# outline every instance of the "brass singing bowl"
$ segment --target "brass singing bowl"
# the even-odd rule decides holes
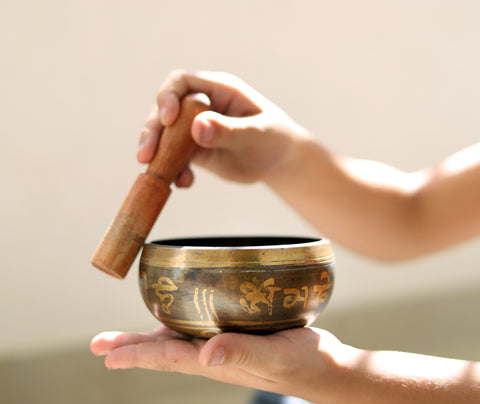
[[[290,237],[211,237],[207,238],[175,239],[156,241],[145,245],[140,260],[139,284],[144,301],[154,316],[169,328],[195,337],[208,338],[223,332],[240,332],[254,334],[267,334],[290,328],[305,326],[312,323],[325,308],[332,293],[334,280],[334,255],[328,240],[321,239]]]

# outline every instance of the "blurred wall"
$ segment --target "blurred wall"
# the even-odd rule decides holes
[[[134,159],[141,127],[155,100],[156,91],[167,74],[174,68],[221,70],[237,74],[285,110],[332,149],[345,154],[384,161],[407,171],[436,163],[450,153],[478,141],[480,96],[479,3],[472,1],[379,1],[260,0],[234,1],[96,1],[46,0],[41,2],[4,0],[0,2],[1,75],[0,80],[0,151],[1,209],[0,356],[18,355],[76,344],[88,345],[89,338],[103,329],[142,329],[156,326],[138,294],[134,268],[125,281],[115,280],[89,266],[90,257],[138,173],[144,170]],[[219,234],[320,234],[262,185],[246,186],[227,183],[197,169],[195,186],[189,190],[175,190],[149,238]],[[369,305],[377,305],[480,286],[478,239],[442,253],[411,262],[393,264],[379,263],[351,253],[334,242],[337,258],[337,283],[328,313]]]

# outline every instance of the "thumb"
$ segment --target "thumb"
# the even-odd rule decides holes
[[[246,117],[231,117],[220,114],[213,111],[207,111],[199,114],[195,117],[192,126],[192,136],[197,144],[205,148],[220,148],[232,150],[241,150],[249,146],[253,140],[252,138],[260,131],[262,126],[261,119],[261,115],[257,115]]]
[[[238,368],[258,376],[267,375],[271,374],[273,369],[278,369],[278,353],[269,336],[260,336],[236,333],[224,333],[211,338],[202,348],[199,357],[200,363],[204,366],[226,366]]]

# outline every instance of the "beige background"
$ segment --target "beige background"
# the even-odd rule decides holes
[[[436,163],[450,153],[478,141],[480,96],[479,5],[474,1],[321,1],[317,0],[169,1],[1,1],[0,6],[1,91],[0,104],[1,255],[0,308],[0,357],[13,358],[88,346],[89,339],[103,329],[149,329],[157,324],[141,302],[134,268],[125,281],[117,281],[90,267],[89,259],[137,174],[145,169],[134,160],[139,134],[163,78],[174,68],[224,70],[238,75],[283,108],[300,123],[313,131],[327,146],[341,153],[387,162],[408,171]],[[404,303],[421,297],[437,299],[447,293],[462,294],[465,289],[480,289],[478,239],[440,254],[405,263],[381,263],[350,253],[333,241],[338,260],[336,289],[328,310],[329,316],[373,306]],[[175,190],[149,238],[221,234],[275,234],[320,235],[262,185],[244,186],[224,182],[198,169],[195,186],[189,190]]]

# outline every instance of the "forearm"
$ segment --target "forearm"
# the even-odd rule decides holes
[[[404,258],[409,252],[406,242],[410,234],[414,221],[411,194],[412,190],[403,178],[405,185],[399,186],[401,173],[396,172],[396,183],[366,181],[356,174],[351,162],[328,151],[315,141],[301,139],[292,149],[290,159],[276,175],[269,177],[267,184],[281,197],[301,214],[308,221],[328,237],[356,251],[371,256],[386,259]]]
[[[371,404],[379,403],[400,404],[406,403],[469,404],[480,401],[480,364],[472,362],[407,353],[382,351],[376,352],[359,350],[348,347],[350,353],[341,359],[341,365],[340,380],[337,386],[345,386],[338,393],[336,397],[340,403]],[[321,396],[316,402],[322,403]]]
[[[439,250],[477,235],[480,231],[480,189],[478,185],[480,181],[480,147],[462,152],[454,159],[448,159],[437,167],[413,173],[405,173],[383,164],[368,161],[343,158],[328,151],[312,138],[296,138],[286,162],[265,181],[272,189],[326,236],[354,250],[372,257],[389,260],[408,259]],[[464,166],[453,170],[451,161],[462,161]]]

